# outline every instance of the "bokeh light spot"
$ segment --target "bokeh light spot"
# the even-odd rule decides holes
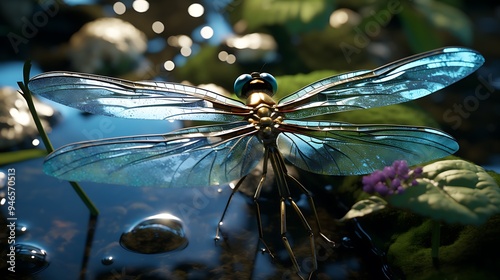
[[[172,71],[175,67],[175,65],[173,61],[169,60],[167,61],[165,61],[163,67],[164,65],[165,70],[170,71]]]
[[[152,25],[152,29],[155,33],[159,34],[163,32],[165,28],[163,23],[159,21],[155,21]]]
[[[219,51],[218,58],[221,61],[226,61],[228,56],[228,53],[225,51],[221,51],[220,53]]]
[[[126,11],[126,7],[124,3],[120,2],[117,2],[113,4],[113,10],[117,15],[121,15],[125,13]]]
[[[188,14],[191,16],[196,18],[202,16],[204,13],[204,8],[201,4],[197,3],[192,3],[188,8]]]
[[[134,0],[134,2],[132,4],[133,9],[137,12],[142,13],[146,12],[149,8],[149,2],[148,2],[145,0]]]
[[[192,52],[192,49],[189,47],[185,47],[187,46],[183,47],[182,47],[180,51],[181,55],[185,56],[186,57],[190,56]]]
[[[235,63],[236,59],[235,55],[231,54],[230,53],[227,57],[226,61],[228,64],[232,64]]]
[[[200,31],[200,33],[202,37],[202,38],[206,39],[210,39],[213,35],[214,34],[214,30],[209,26],[204,26]]]

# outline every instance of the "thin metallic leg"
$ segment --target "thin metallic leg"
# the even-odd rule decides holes
[[[220,225],[221,225],[230,203],[234,195],[237,191],[240,186],[245,179],[246,177],[246,175],[240,179],[235,186],[230,195],[227,202],[221,217],[219,222],[217,225],[215,240],[216,241],[220,240],[219,231],[220,233]]]
[[[265,151],[263,165],[263,171],[261,177],[261,178],[257,187],[253,198],[256,209],[257,220],[259,233],[259,239],[262,243],[264,245],[265,249],[273,259],[275,258],[264,239],[262,224],[262,220],[261,216],[260,207],[258,201],[263,185],[264,182],[266,178],[267,172],[269,153],[268,149],[266,147]]]
[[[294,266],[297,272],[297,275],[302,278],[301,274],[301,270],[298,264],[297,260],[286,235],[287,234],[286,221],[286,207],[285,200],[288,200],[294,210],[299,217],[309,235],[311,255],[313,267],[309,274],[308,278],[311,278],[313,273],[317,268],[317,262],[314,238],[314,234],[308,222],[298,206],[292,198],[287,184],[286,177],[292,177],[289,176],[283,159],[277,150],[272,150],[270,157],[271,163],[277,176],[278,187],[280,195],[281,233],[283,243],[288,252]]]
[[[284,245],[296,270],[297,274],[300,276],[301,271],[296,258],[290,244],[286,235],[287,234],[286,219],[286,209],[285,198],[281,196],[280,203],[280,210],[281,232],[281,237]]]
[[[307,197],[309,204],[313,211],[316,221],[319,233],[319,234],[326,242],[330,244],[334,247],[336,247],[336,242],[332,241],[327,237],[323,234],[320,222],[312,196],[311,192],[304,187],[297,179],[292,176],[288,174],[286,174],[288,178],[292,179],[295,183]]]
[[[317,259],[315,246],[314,235],[313,231],[307,220],[294,200],[290,197],[289,196],[288,200],[297,214],[298,215],[309,234],[310,247],[311,251],[311,259],[313,266],[311,271],[309,277],[311,277],[312,273],[317,270]]]

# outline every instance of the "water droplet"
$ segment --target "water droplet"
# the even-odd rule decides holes
[[[159,214],[147,218],[135,225],[127,232],[123,233],[120,239],[120,244],[125,248],[132,251],[145,254],[152,254],[168,252],[170,251],[183,249],[187,246],[188,242],[183,229],[182,221],[178,218],[169,214]]]
[[[349,237],[345,236],[346,237],[343,237],[341,242],[342,246],[344,246],[346,248],[354,248],[353,242],[352,241]]]
[[[101,263],[104,265],[110,265],[114,263],[114,257],[112,256],[106,256],[101,259]]]
[[[36,273],[45,269],[49,264],[46,251],[37,247],[31,245],[23,244],[18,244],[14,245],[15,252],[10,251],[7,255],[7,264],[10,261],[14,261],[16,268],[16,272],[19,272],[23,274],[32,274]],[[14,252],[15,256],[8,256]]]
[[[21,236],[27,233],[28,231],[28,229],[26,225],[22,224],[17,224],[15,228],[16,234],[17,236]]]

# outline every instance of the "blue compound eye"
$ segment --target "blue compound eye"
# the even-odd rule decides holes
[[[272,91],[274,95],[277,91],[278,87],[276,79],[271,74],[267,73],[261,73],[260,76],[263,80],[267,82],[272,86]]]
[[[234,91],[236,95],[240,98],[242,98],[242,90],[244,85],[251,80],[252,80],[252,76],[249,74],[242,74],[235,80],[234,85]]]

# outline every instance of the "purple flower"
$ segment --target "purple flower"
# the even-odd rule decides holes
[[[382,170],[375,170],[373,173],[362,178],[363,190],[371,194],[376,193],[380,194],[381,196],[385,196],[402,193],[407,187],[417,185],[416,178],[420,177],[422,173],[422,168],[418,167],[412,170],[408,166],[406,161],[402,160],[393,162],[392,166],[387,166]]]

